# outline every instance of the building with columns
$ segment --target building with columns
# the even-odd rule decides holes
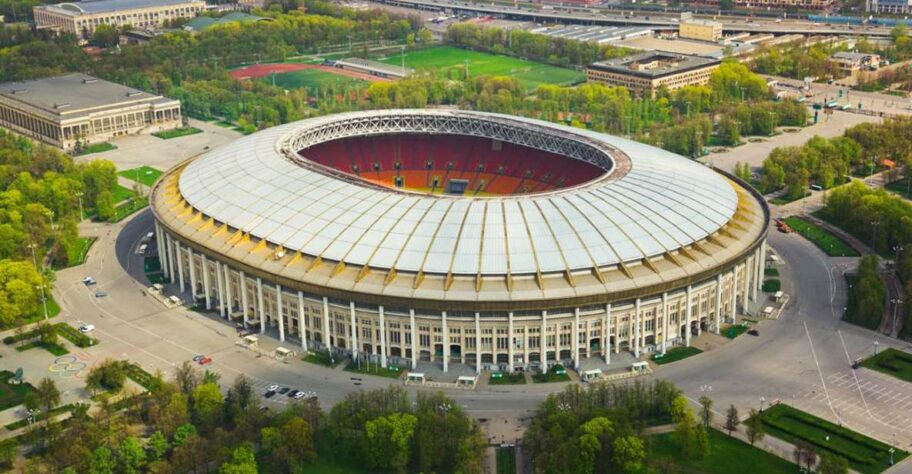
[[[72,73],[67,75],[0,84],[0,126],[34,139],[67,150],[73,150],[79,143],[84,146],[105,141],[118,136],[142,133],[152,133],[180,127],[182,123],[180,101],[149,93],[79,73]]]
[[[413,368],[421,361],[435,362],[445,370],[453,363],[507,371],[560,363],[577,368],[582,357],[609,358],[623,349],[639,356],[686,344],[703,331],[721,332],[758,294],[763,278],[769,211],[761,198],[732,176],[662,150],[625,139],[526,118],[455,110],[387,110],[341,114],[304,120],[258,132],[170,169],[154,187],[151,199],[161,265],[176,291],[232,320],[308,350],[330,350]]]

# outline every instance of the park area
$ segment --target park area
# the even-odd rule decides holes
[[[829,256],[851,257],[858,256],[858,252],[837,236],[813,223],[799,217],[792,216],[784,219],[785,223],[801,235],[816,245]]]
[[[445,75],[456,74],[462,75],[467,64],[470,77],[484,75],[507,76],[520,80],[528,90],[533,90],[540,85],[548,84],[559,85],[570,85],[585,82],[586,76],[584,72],[506,56],[473,51],[449,46],[438,46],[405,53],[405,65],[416,70],[429,70],[441,72]],[[401,53],[378,59],[387,64],[400,65],[402,61]]]
[[[907,382],[912,382],[912,354],[911,354],[891,348],[889,348],[876,355],[865,359],[858,365],[873,370],[898,378]]]
[[[145,186],[152,186],[159,177],[161,176],[162,172],[154,168],[147,166],[141,166],[141,167],[124,170],[118,172],[118,175],[135,182],[138,182]]]
[[[814,446],[818,453],[827,452],[846,459],[853,470],[863,474],[872,474],[882,472],[890,467],[890,446],[886,444],[784,404],[778,404],[766,410],[760,415],[767,433],[788,442],[793,443],[798,440],[802,440]],[[894,462],[898,462],[907,456],[906,452],[897,449],[893,455]]]
[[[652,456],[654,464],[661,466],[660,472],[685,472],[715,474],[740,474],[746,472],[754,474],[795,472],[795,465],[770,453],[754,447],[740,440],[726,435],[714,429],[707,430],[710,448],[708,455],[702,459],[682,459],[680,446],[673,433],[658,434],[652,437]]]

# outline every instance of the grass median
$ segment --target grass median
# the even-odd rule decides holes
[[[363,362],[360,365],[356,362],[349,362],[344,371],[360,374],[384,377],[394,379],[400,378],[404,372],[393,366],[387,368],[381,367],[378,364]]]
[[[730,437],[714,429],[707,430],[710,448],[707,457],[699,460],[681,458],[681,449],[673,432],[651,436],[652,448],[650,455],[655,465],[662,466],[662,470],[656,472],[681,472],[715,474],[740,474],[746,472],[753,474],[773,474],[793,472],[797,469],[795,465],[774,455],[755,447],[736,438]]]
[[[694,347],[689,347],[682,346],[678,347],[675,347],[669,350],[663,355],[660,353],[654,355],[652,361],[658,365],[662,365],[682,360],[701,353],[703,351]]]
[[[897,350],[892,348],[888,348],[874,356],[868,357],[859,364],[863,367],[889,375],[908,382],[912,382],[912,354]]]
[[[526,384],[525,374],[521,372],[509,373],[494,372],[492,373],[488,383],[490,385],[511,385]]]
[[[194,127],[182,127],[151,134],[154,136],[165,140],[170,139],[191,135],[202,133],[202,130]]]
[[[851,257],[858,256],[858,252],[842,239],[829,231],[817,225],[799,217],[792,216],[783,220],[798,233],[816,245],[829,256]]]

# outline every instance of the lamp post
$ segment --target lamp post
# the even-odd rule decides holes
[[[878,352],[879,341],[875,340],[874,343],[874,354],[872,355],[876,356]]]
[[[896,334],[896,318],[898,306],[902,304],[903,300],[899,298],[894,298],[889,301],[893,304],[893,310],[891,328],[891,334],[894,338]]]
[[[893,249],[895,253],[894,266],[898,263],[899,255],[904,249],[902,245],[896,244],[898,245],[893,246]]]
[[[759,398],[760,406],[760,413],[764,412],[763,411],[763,405],[766,400],[764,396],[760,396]]]
[[[872,230],[871,248],[876,251],[876,239],[877,229],[880,225],[880,221],[876,220],[871,220],[870,223]]]
[[[775,112],[771,111],[769,111],[770,119],[770,135],[771,137],[774,133],[775,127]]]
[[[39,285],[36,285],[36,289],[41,289],[41,295],[43,306],[44,319],[47,320],[49,319],[49,316],[47,304],[47,300],[45,292],[45,286],[43,283]]]
[[[84,220],[84,215],[83,208],[82,199],[81,199],[84,194],[83,192],[76,192],[75,194],[78,200],[80,212],[80,221]]]

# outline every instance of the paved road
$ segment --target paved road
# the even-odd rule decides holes
[[[912,404],[912,384],[891,381],[866,370],[850,371],[850,361],[871,352],[876,339],[881,347],[900,346],[896,341],[841,322],[839,318],[844,305],[842,272],[848,260],[830,260],[800,236],[771,234],[771,243],[787,264],[781,268],[784,290],[796,296],[778,321],[762,322],[760,338],[745,337],[700,356],[661,368],[655,376],[675,382],[693,399],[700,397],[702,387],[709,385],[720,411],[733,402],[743,412],[759,405],[759,397],[784,400],[818,415],[888,441],[894,432],[902,447],[912,447],[912,423],[906,417]],[[252,379],[258,388],[274,383],[317,392],[324,404],[331,405],[353,389],[387,386],[389,379],[366,377],[356,386],[349,373],[295,361],[284,363],[255,355],[234,345],[234,329],[219,321],[181,308],[169,309],[145,293],[140,258],[134,252],[139,240],[152,226],[151,214],[146,211],[130,221],[112,226],[91,224],[84,231],[99,236],[85,267],[59,271],[54,295],[64,308],[63,321],[96,323],[100,345],[88,350],[95,361],[108,357],[129,357],[147,368],[168,370],[199,353],[214,357],[212,369],[222,373],[227,382],[242,372]],[[454,391],[449,394],[476,416],[522,417],[534,409],[545,393],[562,388],[558,385],[529,385],[467,392]],[[79,280],[90,274],[109,295],[98,299]],[[261,343],[272,348],[278,343],[264,339]]]

